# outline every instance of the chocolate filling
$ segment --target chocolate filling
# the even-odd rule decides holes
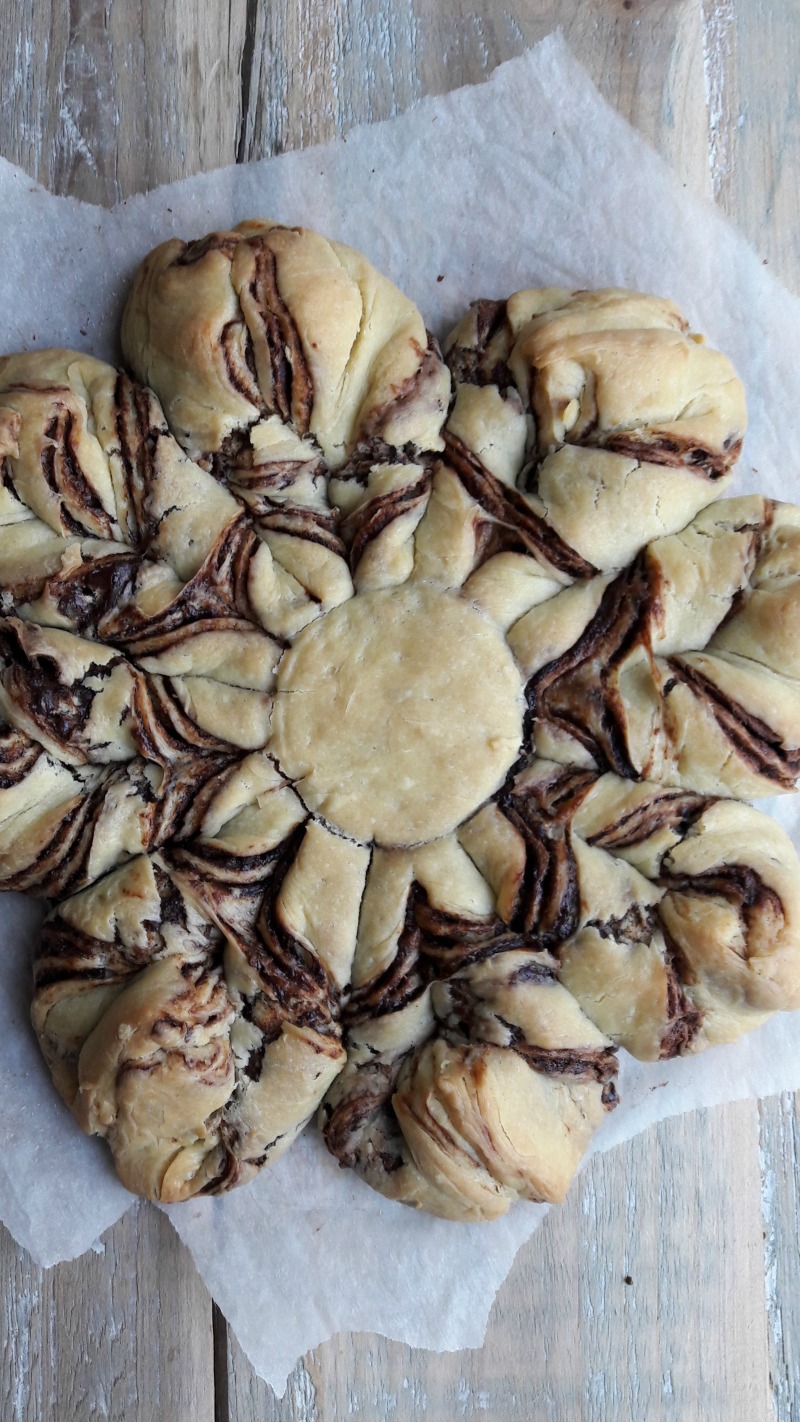
[[[519,491],[504,484],[489,472],[461,439],[449,432],[445,432],[446,464],[456,474],[467,491],[484,509],[494,525],[508,527],[511,544],[541,559],[564,574],[577,579],[586,579],[595,575],[597,570],[570,547],[543,518],[536,514]]]
[[[496,385],[502,393],[514,384],[507,363],[511,342],[511,333],[507,318],[507,304],[503,301],[484,300],[472,303],[469,314],[469,336],[463,336],[447,353],[446,359],[455,384],[464,383],[479,386]]]
[[[793,790],[800,771],[800,748],[789,749],[784,744],[779,733],[732,698],[728,697],[711,679],[676,656],[668,660],[676,682],[684,683],[709,710],[740,758],[764,778],[772,780],[784,790]],[[665,696],[669,695],[674,682],[665,689]]]

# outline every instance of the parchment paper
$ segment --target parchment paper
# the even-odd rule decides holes
[[[397,120],[356,130],[329,146],[201,176],[130,200],[111,211],[52,196],[0,159],[0,350],[64,344],[114,359],[118,316],[129,276],[148,248],[173,233],[192,238],[252,215],[303,223],[360,247],[420,305],[431,327],[441,336],[472,298],[504,296],[526,284],[629,285],[675,297],[695,324],[732,357],[747,385],[751,422],[735,492],[759,488],[771,495],[800,501],[800,473],[791,461],[800,443],[800,303],[774,280],[742,238],[711,206],[691,197],[663,162],[601,98],[558,34],[495,72],[487,84],[423,102]],[[413,1345],[442,1350],[481,1345],[492,1300],[520,1245],[543,1219],[544,1207],[519,1205],[505,1220],[486,1226],[449,1225],[387,1203],[335,1165],[310,1130],[286,1159],[231,1196],[172,1208],[167,1212],[258,1372],[279,1392],[298,1355],[340,1330],[375,1330]],[[83,1253],[133,1202],[113,1176],[105,1147],[82,1136],[56,1097],[28,1026],[31,947],[42,910],[18,895],[0,900],[3,977],[0,1010],[0,1217],[42,1265]],[[692,1058],[647,1067],[624,1059],[620,1106],[602,1127],[595,1149],[606,1149],[658,1120],[692,1108],[800,1087],[800,1013],[778,1017],[739,1044]],[[770,804],[800,847],[800,796]]]

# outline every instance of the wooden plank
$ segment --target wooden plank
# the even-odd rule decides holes
[[[0,152],[53,190],[109,205],[135,192],[235,160],[239,144],[241,101],[241,63],[245,40],[247,0],[213,0],[207,4],[114,4],[107,0],[19,0],[0,17],[0,73],[4,79],[0,109]]]
[[[320,6],[309,0],[285,8],[258,0],[243,124],[243,158],[253,159],[291,148],[329,140],[360,122],[382,120],[406,109],[419,95],[440,93],[486,78],[496,65],[519,54],[559,26],[605,96],[675,163],[679,170],[698,165],[701,182],[706,183],[707,168],[700,9],[693,0],[611,0],[599,6],[578,0],[542,0],[533,7],[525,0],[511,0],[501,8],[475,6],[472,0],[393,0],[390,22],[381,8],[364,0],[348,6]]]
[[[774,1398],[776,1422],[795,1422],[800,1396],[800,1191],[800,1097],[787,1093],[759,1104],[763,1218],[770,1374]]]
[[[795,178],[800,162],[796,38],[800,21],[800,0],[787,0],[779,7],[757,0],[734,4],[729,0],[704,0],[704,64],[708,101],[710,172],[714,197],[745,234],[777,276],[796,292],[800,292],[800,196]],[[800,1095],[787,1094],[759,1103],[766,1297],[770,1372],[776,1422],[793,1422],[800,1410],[800,1221],[798,1213],[800,1194]]]
[[[161,1211],[145,1206],[135,1207],[104,1236],[99,1250],[50,1270],[40,1270],[0,1226],[0,1309],[2,1313],[2,1356],[0,1360],[0,1392],[3,1422],[41,1422],[45,1419],[82,1422],[91,1418],[158,1418],[160,1422],[215,1422],[211,1302],[188,1254]]]
[[[751,1307],[764,1292],[756,1106],[753,1102],[672,1120],[589,1164],[563,1207],[550,1213],[543,1227],[521,1253],[495,1303],[484,1349],[445,1355],[409,1348],[374,1335],[340,1336],[311,1352],[296,1368],[281,1402],[257,1379],[235,1342],[231,1343],[230,1420],[238,1422],[305,1422],[351,1416],[409,1422],[426,1417],[495,1422],[643,1422],[765,1422],[772,1417],[765,1319]]]
[[[800,289],[800,192],[796,181],[800,155],[800,80],[797,63],[797,37],[800,24],[800,0],[784,0],[779,6],[765,0],[704,0],[705,68],[708,87],[713,188],[720,205],[729,213],[780,278],[795,290]]]

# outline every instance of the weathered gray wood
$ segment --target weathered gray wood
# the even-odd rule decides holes
[[[189,1256],[161,1211],[145,1206],[133,1209],[102,1238],[101,1249],[50,1270],[40,1270],[0,1226],[0,1344],[0,1416],[7,1422],[85,1422],[97,1418],[169,1422],[215,1422],[211,1302]]]
[[[706,130],[703,82],[701,10],[694,0],[610,0],[600,5],[571,0],[510,1],[502,7],[476,6],[469,0],[394,0],[389,21],[383,8],[363,0],[348,5],[324,6],[305,0],[295,7],[277,6],[258,0],[253,28],[254,42],[245,62],[242,158],[248,159],[328,140],[360,122],[387,118],[403,110],[422,94],[439,93],[486,78],[497,64],[512,58],[560,25],[606,97],[631,119],[681,169],[688,147],[693,163],[701,148],[705,174]]]
[[[766,1422],[772,1416],[763,1293],[763,1253],[755,1102],[673,1120],[589,1164],[563,1208],[551,1211],[543,1227],[518,1258],[494,1306],[484,1349],[443,1356],[367,1335],[337,1337],[305,1357],[292,1374],[286,1397],[279,1403],[253,1373],[234,1341],[231,1345],[230,1422],[305,1422],[353,1415],[402,1422],[428,1418],[545,1422]]]
[[[800,192],[797,181],[800,135],[797,119],[799,92],[797,41],[800,12],[798,0],[775,5],[768,0],[705,0],[706,72],[709,91],[710,151],[715,196],[780,278],[796,291],[800,286]]]
[[[766,1290],[770,1375],[775,1405],[776,1422],[794,1422],[800,1397],[800,1199],[797,1183],[800,1178],[800,1097],[786,1094],[760,1103],[760,1137]]]
[[[237,160],[241,107],[241,63],[245,45],[247,0],[209,0],[205,3],[114,3],[110,0],[15,0],[0,13],[0,74],[3,80],[0,107],[0,152],[52,189],[106,205],[148,187]]]
[[[778,277],[796,292],[800,291],[800,196],[796,179],[800,157],[800,134],[797,123],[798,84],[796,49],[800,7],[796,0],[777,7],[759,0],[735,4],[704,0],[704,54],[709,117],[709,163],[714,197],[740,227]],[[800,1177],[800,1095],[787,1094],[759,1103],[763,1225],[770,1376],[776,1422],[794,1422],[800,1408]]]

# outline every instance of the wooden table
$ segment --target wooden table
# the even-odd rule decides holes
[[[299,1361],[281,1402],[255,1375],[162,1214],[149,1207],[134,1209],[103,1238],[103,1250],[43,1273],[3,1230],[0,1240],[0,1297],[4,1330],[0,1414],[4,1422],[79,1422],[100,1417],[131,1422],[250,1422],[280,1419],[325,1422],[352,1415],[374,1422],[420,1418],[579,1422],[765,1422],[800,1418],[800,1217],[800,1115],[796,1098],[730,1106],[668,1122],[594,1162],[520,1255],[496,1301],[484,1349],[440,1356],[364,1334],[334,1338]],[[196,171],[329,139],[359,121],[398,114],[420,96],[481,79],[559,24],[606,97],[665,154],[688,187],[714,196],[788,286],[800,289],[799,104],[800,0],[390,0],[168,0],[148,5],[121,0],[17,0],[0,11],[0,152],[56,191],[104,203]]]

